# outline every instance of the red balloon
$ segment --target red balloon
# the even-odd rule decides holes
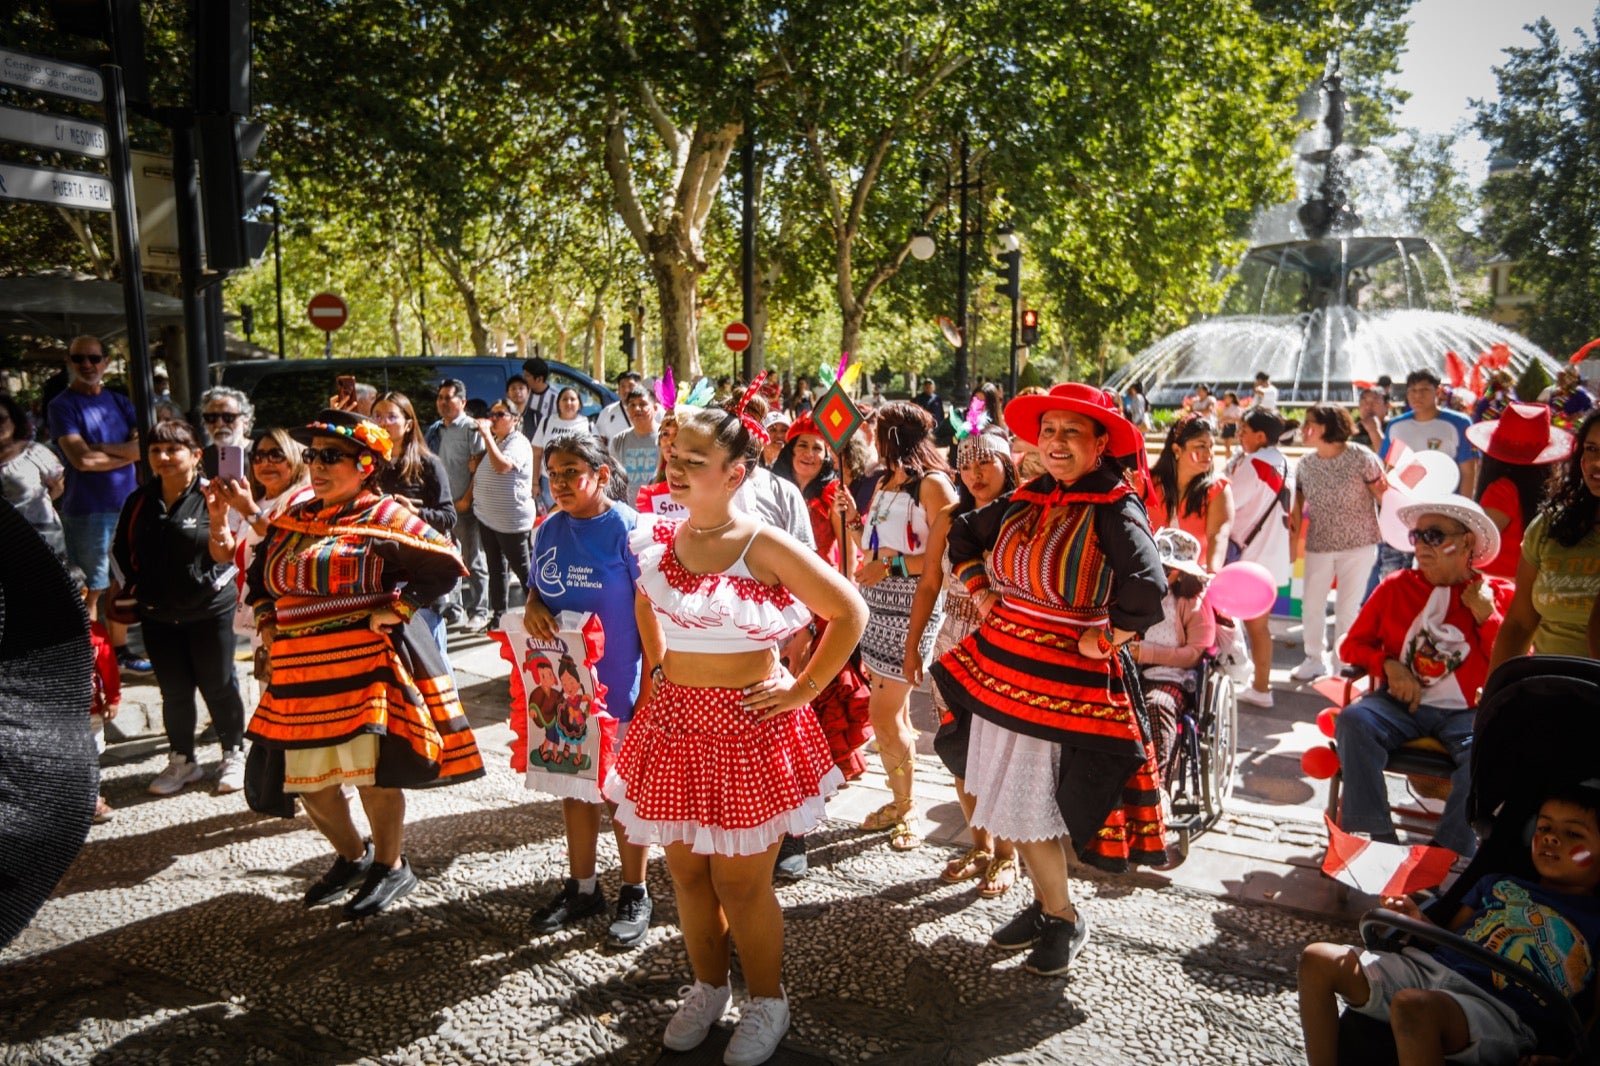
[[[1318,747],[1310,749],[1303,754],[1301,760],[1302,770],[1309,776],[1316,779],[1329,779],[1339,771],[1340,763],[1337,755],[1330,747]]]
[[[1318,715],[1316,721],[1318,727],[1323,734],[1332,739],[1335,735],[1335,723],[1338,712],[1335,708],[1329,707],[1322,710]]]

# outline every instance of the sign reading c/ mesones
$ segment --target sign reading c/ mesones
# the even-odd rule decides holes
[[[63,151],[98,159],[106,157],[108,149],[106,128],[100,124],[56,115],[0,106],[0,140],[19,142],[52,150]]]

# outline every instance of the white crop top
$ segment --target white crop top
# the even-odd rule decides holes
[[[750,574],[742,556],[723,573],[702,575],[689,571],[676,556],[673,545],[681,522],[641,513],[629,543],[641,567],[637,586],[651,604],[661,626],[668,651],[722,654],[774,648],[811,621],[811,612],[784,587],[763,584]]]
[[[862,545],[869,553],[875,548],[907,555],[919,555],[924,551],[929,533],[927,516],[918,499],[902,489],[886,490],[879,487],[863,520]]]

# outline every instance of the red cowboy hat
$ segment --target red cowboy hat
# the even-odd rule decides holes
[[[791,441],[802,435],[808,434],[820,437],[822,436],[818,429],[811,413],[807,412],[796,418],[787,431],[785,438],[786,442]]]
[[[1540,465],[1563,460],[1570,456],[1575,445],[1575,439],[1571,433],[1551,425],[1551,409],[1544,403],[1510,403],[1497,419],[1479,422],[1469,427],[1466,432],[1469,441],[1482,452],[1501,461],[1518,465]]]
[[[1047,394],[1018,397],[1005,405],[1004,414],[1007,425],[1016,436],[1031,444],[1037,445],[1043,415],[1051,411],[1070,411],[1087,417],[1106,428],[1109,438],[1107,451],[1114,456],[1142,454],[1145,448],[1144,439],[1137,429],[1117,411],[1115,399],[1096,387],[1078,383],[1065,383],[1054,387]]]

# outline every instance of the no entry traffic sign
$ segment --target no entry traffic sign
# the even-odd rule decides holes
[[[340,328],[348,320],[349,314],[347,304],[336,294],[324,292],[312,297],[308,305],[308,318],[315,327],[330,333]]]
[[[735,322],[728,325],[725,329],[723,335],[725,346],[734,352],[742,352],[750,346],[751,340],[751,333],[748,327],[742,322]]]

